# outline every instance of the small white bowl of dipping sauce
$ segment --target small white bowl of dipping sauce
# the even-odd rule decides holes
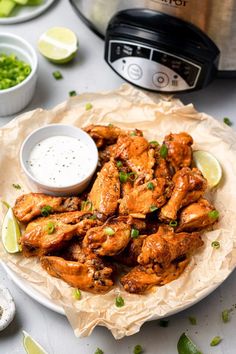
[[[21,165],[30,182],[37,186],[39,191],[49,194],[60,196],[65,195],[74,195],[82,192],[88,185],[97,167],[98,161],[98,151],[96,145],[90,136],[81,129],[70,125],[55,124],[51,124],[38,129],[34,131],[26,138],[21,147],[20,154],[20,159]]]

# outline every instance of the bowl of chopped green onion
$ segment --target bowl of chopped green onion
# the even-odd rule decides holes
[[[5,116],[14,114],[20,111],[27,106],[27,105],[31,100],[34,94],[36,85],[37,77],[38,60],[36,52],[30,44],[22,38],[13,34],[0,32],[0,116]]]

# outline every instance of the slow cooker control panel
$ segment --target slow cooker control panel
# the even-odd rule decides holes
[[[109,40],[108,61],[111,67],[121,76],[128,81],[134,84],[147,89],[168,92],[179,91],[183,91],[195,88],[201,71],[201,66],[195,64],[178,56],[146,46],[132,43],[132,42],[117,40]]]
[[[219,50],[210,38],[198,28],[192,24],[175,17],[153,10],[142,8],[135,8],[121,11],[115,14],[109,23],[106,31],[105,44],[105,59],[112,69],[123,78],[133,84],[143,88],[155,91],[172,93],[177,92],[186,92],[202,88],[206,86],[213,80],[216,75],[219,56]]]

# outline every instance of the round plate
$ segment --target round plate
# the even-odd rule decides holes
[[[29,283],[19,276],[12,270],[2,261],[0,261],[0,263],[14,283],[24,292],[36,301],[43,305],[51,310],[63,315],[65,315],[64,309],[61,307],[55,304],[50,300],[31,286]]]
[[[13,12],[12,16],[4,18],[2,16],[0,19],[0,24],[14,24],[26,21],[38,16],[39,15],[47,9],[56,0],[45,0],[43,4],[42,5],[34,6],[25,6],[18,10],[13,10]]]

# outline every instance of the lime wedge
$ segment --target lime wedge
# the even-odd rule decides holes
[[[40,345],[40,344],[35,341],[27,332],[23,331],[23,343],[25,350],[27,354],[47,354],[47,353]]]
[[[222,177],[222,169],[220,164],[216,158],[210,153],[206,151],[199,150],[193,152],[193,159],[196,166],[202,173],[205,178],[207,179],[209,187],[211,188],[217,186],[220,181]]]
[[[179,339],[177,346],[178,352],[178,354],[202,354],[195,344],[192,341],[184,332]]]
[[[20,229],[16,219],[13,213],[13,209],[9,207],[7,212],[4,218],[2,226],[2,241],[5,248],[8,253],[16,253],[21,251],[21,247],[19,243],[21,235]]]
[[[62,27],[53,27],[48,30],[41,35],[38,42],[38,48],[41,54],[51,61],[55,63],[60,64],[66,63],[73,59],[77,52],[78,48],[78,44],[76,35],[70,29]]]

